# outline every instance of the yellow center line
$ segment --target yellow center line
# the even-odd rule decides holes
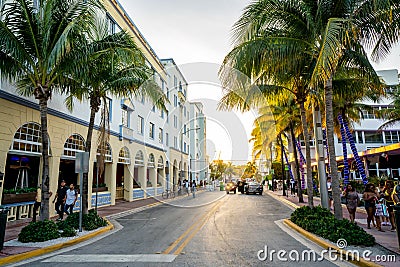
[[[197,221],[197,222],[192,225],[177,239],[165,250],[161,253],[164,254],[168,254],[185,238],[190,232],[196,228],[196,227],[200,229],[206,220],[209,216],[220,204],[221,203],[218,203],[214,205],[214,206],[211,210],[211,211],[200,217]],[[200,224],[200,228],[198,227]]]
[[[174,255],[179,255],[186,246],[191,240],[201,229],[207,222],[214,212],[216,212],[216,211],[222,203],[223,202],[220,202],[216,205],[215,205],[213,209],[208,213],[207,213],[203,219],[192,232],[184,242],[178,247],[174,253]]]

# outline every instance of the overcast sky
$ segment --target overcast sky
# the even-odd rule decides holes
[[[182,65],[183,72],[189,82],[188,100],[198,100],[205,103],[204,113],[210,120],[207,126],[207,134],[208,154],[213,158],[218,157],[219,151],[223,159],[243,160],[247,159],[251,150],[247,141],[250,136],[254,115],[250,113],[243,115],[237,113],[220,113],[215,111],[216,103],[221,96],[221,89],[214,83],[218,66],[231,48],[230,35],[231,27],[241,14],[244,7],[252,1],[248,0],[167,0],[118,0],[122,5],[156,53],[159,58],[173,58],[178,65]],[[400,50],[398,46],[385,61],[379,64],[373,64],[377,70],[386,69],[400,69]],[[206,69],[212,72],[209,77],[205,76],[201,80],[191,84],[191,78],[194,74],[193,69],[207,73]],[[230,122],[240,123],[240,127],[232,130]],[[201,64],[197,67],[192,67],[200,62],[213,63],[213,64]]]

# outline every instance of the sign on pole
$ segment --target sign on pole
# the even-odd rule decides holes
[[[79,173],[80,181],[80,203],[79,224],[79,232],[82,232],[82,216],[83,204],[82,200],[83,192],[83,175],[84,173],[88,173],[89,169],[89,152],[76,152],[75,169],[75,173]]]

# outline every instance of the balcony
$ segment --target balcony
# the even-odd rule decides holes
[[[134,136],[134,130],[130,128],[123,125],[120,125],[119,138],[121,140],[126,139],[130,141],[133,141],[134,139],[133,134]]]

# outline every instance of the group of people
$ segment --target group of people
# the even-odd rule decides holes
[[[196,187],[197,185],[195,180],[190,181],[186,179],[185,178],[181,184],[181,182],[179,178],[178,184],[179,188],[178,189],[181,193],[182,191],[182,187],[184,188],[186,195],[187,193],[188,197],[191,191],[193,195],[193,198],[195,198]]]
[[[56,192],[53,202],[55,205],[55,209],[59,217],[57,220],[59,221],[63,220],[64,212],[68,215],[73,214],[73,209],[77,200],[78,193],[75,189],[73,182],[67,188],[65,180],[61,180],[60,184]],[[33,211],[33,215],[32,222],[35,222],[37,213],[41,206],[41,189],[40,185],[36,192],[35,201]],[[50,192],[50,197],[52,196],[52,192]]]
[[[393,204],[394,205],[400,204],[400,184],[395,186],[392,180],[385,181],[380,181],[378,188],[372,183],[366,184],[362,197],[367,215],[367,225],[368,229],[371,229],[371,223],[379,230],[383,232],[382,225],[391,225],[391,231],[396,229],[394,218]],[[343,192],[342,196],[346,205],[351,221],[354,222],[356,210],[360,200],[359,196],[354,187],[350,184],[348,184]]]

